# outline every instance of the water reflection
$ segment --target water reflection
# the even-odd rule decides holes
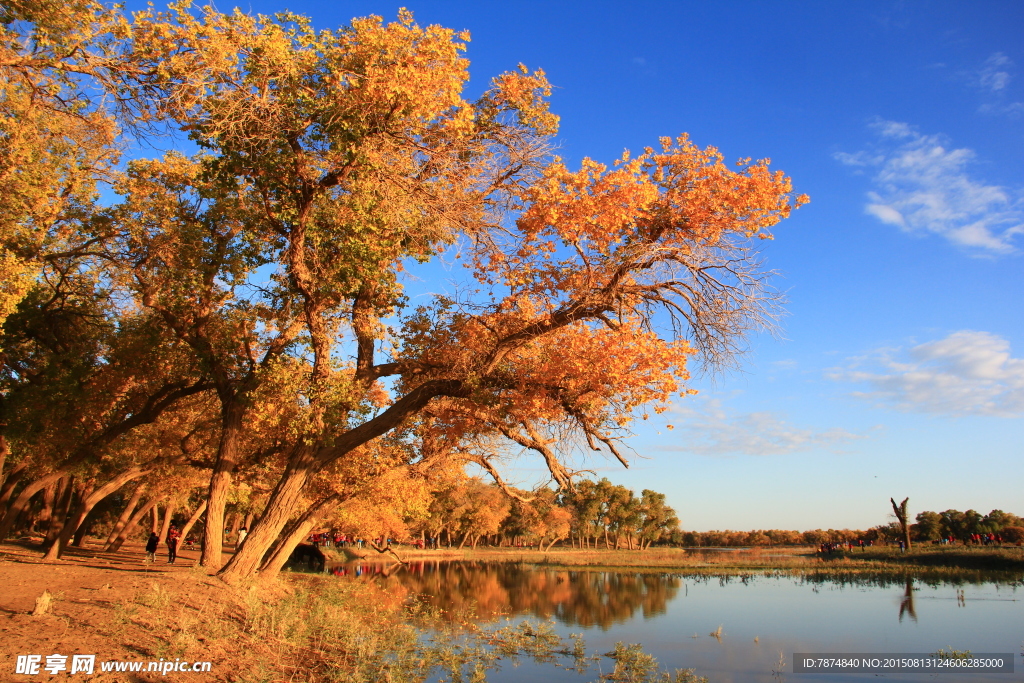
[[[520,614],[530,614],[542,619],[553,618],[569,626],[595,627],[605,630],[639,615],[646,619],[665,613],[668,603],[675,598],[683,583],[679,577],[662,573],[549,569],[498,562],[470,562],[416,561],[405,566],[352,563],[331,567],[330,572],[340,576],[379,575],[387,581],[394,581],[421,598],[424,602],[453,616],[470,611],[483,618]]]
[[[941,647],[1008,653],[1019,649],[1021,576],[989,573],[836,571],[796,574],[786,571],[724,574],[712,572],[560,569],[539,565],[478,562],[424,561],[408,565],[360,562],[337,565],[329,570],[338,575],[379,580],[396,594],[412,594],[456,620],[471,612],[482,618],[531,616],[558,621],[561,633],[583,632],[591,652],[608,652],[617,641],[642,643],[668,669],[695,667],[699,674],[724,683],[778,683],[779,653],[806,652],[933,652]],[[495,681],[546,680],[570,683],[582,681],[577,675],[552,676],[550,670],[518,670],[495,676]],[[834,674],[800,674],[801,683],[827,683],[835,680]],[[971,677],[971,681],[1000,681],[1006,674]],[[936,679],[930,674],[899,679],[923,683]]]
[[[684,582],[695,585],[715,583],[722,587],[783,579],[811,588],[811,592],[857,589],[903,589],[898,601],[898,620],[917,622],[919,617],[914,595],[921,586],[985,583],[983,576],[943,580],[890,572],[828,572],[810,573],[797,577],[783,573],[705,574],[574,569],[549,569],[542,566],[499,562],[423,560],[404,565],[369,562],[355,562],[331,566],[328,571],[338,576],[378,577],[399,587],[453,619],[469,613],[485,620],[507,615],[532,615],[542,619],[552,618],[566,625],[605,630],[638,617],[649,619],[665,613],[669,604],[685,586]],[[962,590],[957,589],[957,606],[964,604]],[[1018,578],[1007,583],[1015,588],[1021,584]]]
[[[907,578],[904,595],[900,603],[899,614],[899,621],[902,623],[905,614],[908,614],[915,623],[918,620],[914,603],[914,592],[913,579]]]

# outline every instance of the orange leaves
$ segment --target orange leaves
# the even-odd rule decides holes
[[[494,110],[509,109],[517,111],[521,121],[542,136],[554,135],[557,131],[559,117],[549,111],[547,100],[551,93],[551,87],[543,70],[538,69],[531,74],[525,65],[520,64],[518,71],[504,73],[492,79],[492,89],[484,98],[487,107]]]

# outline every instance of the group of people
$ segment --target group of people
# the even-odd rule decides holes
[[[349,534],[332,531],[327,531],[309,534],[307,543],[315,547],[362,548],[368,543],[379,548],[384,548],[397,543],[394,539],[384,536],[377,537],[369,540]],[[435,537],[427,537],[413,540],[409,543],[420,550],[439,547],[439,539]]]
[[[174,564],[177,556],[177,548],[181,532],[173,523],[169,528],[167,534],[166,543],[168,551],[168,564]],[[154,531],[150,536],[146,544],[147,562],[154,562],[156,558],[156,554],[159,544],[159,537]]]
[[[970,536],[970,543],[978,545],[1001,545],[1003,542],[1001,535],[992,533],[975,533]]]
[[[828,554],[830,555],[845,548],[848,552],[858,547],[862,550],[869,546],[874,545],[872,540],[859,539],[855,542],[850,540],[835,542],[824,542],[819,545],[818,553],[823,555]]]
[[[307,540],[309,544],[315,547],[336,547],[340,548],[349,547],[362,547],[364,541],[360,538],[356,538],[350,535],[343,534],[339,532],[320,532],[310,534]]]

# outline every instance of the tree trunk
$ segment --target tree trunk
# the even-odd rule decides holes
[[[910,527],[909,520],[908,505],[909,497],[906,497],[898,507],[893,498],[890,499],[893,509],[900,525],[905,544],[905,548],[908,552],[911,548]]]
[[[342,495],[334,494],[322,500],[310,508],[298,519],[293,527],[269,554],[259,571],[260,577],[271,578],[276,577],[287,562],[295,548],[307,537],[317,522],[321,513],[330,505],[342,500]]]
[[[300,445],[295,447],[286,470],[271,495],[263,514],[248,534],[245,541],[218,574],[228,583],[250,578],[255,575],[263,561],[264,556],[273,544],[291,517],[315,464],[312,446]]]
[[[0,421],[0,482],[4,482],[8,477],[4,477],[4,470],[6,463],[6,459],[10,452],[9,444],[3,431],[5,431],[7,425],[5,421]],[[2,412],[2,408],[0,408],[0,412]],[[14,470],[17,471],[17,466]]]
[[[67,545],[69,539],[74,535],[74,546],[80,546],[86,529],[86,521],[95,506],[114,493],[127,483],[133,480],[146,475],[153,470],[144,470],[140,467],[136,466],[118,475],[99,488],[94,490],[91,484],[81,489],[79,503],[74,516],[61,534],[54,559],[62,554]]]
[[[228,538],[233,540],[233,541],[237,539],[239,531],[242,525],[243,515],[239,512],[233,512],[230,518],[232,520],[228,526]]]
[[[4,480],[2,488],[0,488],[0,515],[6,512],[8,504],[16,486],[20,481],[23,473],[27,467],[26,462],[22,462],[14,467]]]
[[[203,546],[200,564],[212,570],[219,570],[223,563],[224,519],[228,495],[232,479],[232,472],[237,462],[240,437],[245,408],[237,396],[222,399],[222,429],[217,456],[213,469],[208,490],[206,522],[204,529]]]
[[[165,543],[176,506],[172,503],[169,502],[165,509],[162,524],[158,535],[161,544]]]
[[[136,487],[132,496],[127,503],[125,508],[119,517],[112,529],[105,542],[105,546],[109,547],[110,545],[129,521],[148,485],[147,482],[140,482]]]
[[[16,520],[25,508],[32,497],[39,491],[59,480],[66,474],[62,469],[42,477],[27,485],[19,494],[11,504],[0,523],[0,540],[5,539],[13,527]]]
[[[95,521],[95,517],[91,516],[91,510],[87,513],[85,518],[74,532],[70,545],[74,547],[81,547],[87,534]]]
[[[53,517],[53,513],[57,498],[58,484],[55,483],[43,489],[43,501],[42,508],[34,523],[34,530],[38,532],[49,529],[49,526]]]
[[[196,510],[191,516],[182,529],[180,535],[183,540],[186,538],[194,525],[207,508],[207,501],[203,500]]]
[[[158,534],[159,537],[160,523],[159,509],[157,505],[152,508],[151,523],[151,533]]]
[[[53,561],[59,559],[72,536],[92,508],[89,503],[94,486],[92,482],[84,482],[73,486],[70,480],[67,485],[67,491],[74,494],[77,500],[73,511],[69,511],[70,505],[63,510],[59,510],[59,517],[56,521],[60,521],[60,530],[47,548],[44,556],[44,560]],[[70,504],[71,497],[69,494],[67,497]]]
[[[69,476],[58,482],[58,494],[56,506],[43,542],[44,547],[51,547],[63,531],[71,506],[74,492],[74,476]]]
[[[128,537],[134,530],[138,524],[151,510],[156,509],[157,504],[163,499],[153,498],[135,512],[128,522],[117,536],[104,550],[104,552],[114,552],[118,551]]]

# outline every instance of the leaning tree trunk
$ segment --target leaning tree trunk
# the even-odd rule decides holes
[[[160,543],[164,543],[166,541],[169,529],[176,507],[173,503],[168,503],[165,510],[160,530],[158,534]]]
[[[290,557],[295,548],[306,538],[318,521],[321,514],[326,507],[342,500],[342,496],[338,494],[333,494],[320,501],[300,516],[293,527],[269,554],[259,571],[259,576],[270,578],[277,576]]]
[[[260,518],[249,532],[243,544],[218,574],[227,582],[233,582],[255,576],[267,552],[277,539],[290,518],[316,463],[313,454],[313,446],[303,444],[295,446],[285,472],[272,493]]]
[[[51,529],[59,525],[59,533],[53,538],[44,555],[44,559],[51,561],[59,559],[72,536],[92,507],[89,502],[95,486],[90,482],[83,482],[73,486],[69,480],[66,491],[74,494],[77,501],[72,512],[70,505],[66,507],[62,505],[58,510],[57,525],[51,525]],[[69,494],[68,499],[70,504],[71,497]]]
[[[27,506],[31,498],[39,491],[59,480],[67,473],[63,470],[59,470],[48,475],[43,476],[27,485],[19,494],[11,504],[0,523],[0,540],[5,539],[10,532],[21,513]]]
[[[194,525],[207,508],[207,501],[203,500],[196,510],[190,517],[182,529],[180,535],[182,539],[186,538]]]
[[[89,514],[96,505],[119,489],[128,482],[147,474],[152,470],[144,470],[139,467],[134,467],[117,476],[102,486],[94,490],[91,484],[80,487],[78,504],[72,517],[64,526],[60,534],[48,549],[44,559],[50,560],[59,559],[71,538],[84,523]]]
[[[7,506],[15,488],[21,480],[23,472],[27,469],[27,464],[23,461],[13,468],[3,481],[3,485],[0,488],[0,515],[6,512]]]
[[[104,552],[114,552],[118,551],[130,534],[134,531],[136,527],[143,518],[153,510],[162,499],[160,498],[153,498],[133,514],[131,518],[114,540],[105,547]]]
[[[147,482],[140,482],[136,487],[132,496],[127,503],[123,511],[114,525],[105,542],[105,546],[109,547],[113,542],[132,517],[140,500],[148,485]]]

